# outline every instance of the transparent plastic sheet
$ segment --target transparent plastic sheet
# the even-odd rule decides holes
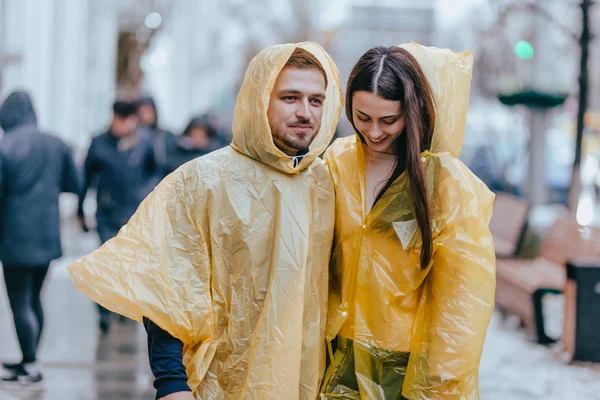
[[[249,66],[236,104],[232,145],[186,164],[167,177],[148,197],[116,238],[70,266],[69,271],[77,288],[104,307],[138,321],[147,317],[184,343],[184,358],[191,387],[197,399],[313,399],[317,397],[324,370],[328,269],[334,225],[334,192],[328,171],[323,161],[317,158],[330,143],[340,114],[342,101],[337,69],[327,54],[315,43],[271,47],[257,55]],[[321,128],[308,153],[295,169],[291,159],[273,145],[267,118],[269,97],[277,76],[297,46],[307,49],[320,60],[329,78]]]
[[[472,54],[407,44],[402,46],[413,54],[425,72],[436,94],[436,126],[431,150],[422,154],[433,223],[433,260],[425,271],[420,268],[421,242],[406,174],[401,175],[369,213],[365,213],[365,164],[362,143],[356,135],[336,141],[326,153],[325,159],[330,169],[336,193],[336,225],[332,260],[327,339],[331,340],[339,334],[338,342],[352,343],[353,365],[344,357],[347,346],[337,351],[325,377],[321,398],[406,399],[414,400],[445,399],[478,399],[478,369],[488,324],[493,311],[495,287],[495,258],[492,238],[488,228],[494,196],[458,159],[462,145],[470,89]],[[342,378],[350,376],[353,368],[357,387],[352,389]]]

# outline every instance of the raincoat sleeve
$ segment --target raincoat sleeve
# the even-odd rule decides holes
[[[495,287],[495,255],[488,223],[491,216],[494,196],[482,182],[477,178],[457,159],[448,155],[437,160],[431,204],[435,230],[440,231],[434,239],[433,263],[426,280],[417,314],[403,395],[412,400],[438,399],[449,400],[479,400],[478,383],[478,373],[480,360],[488,325],[493,311]]]
[[[146,317],[186,345],[193,346],[210,340],[214,325],[212,311],[210,285],[211,270],[209,242],[208,215],[206,211],[207,197],[200,176],[201,162],[193,162],[185,165],[163,180],[159,185],[142,203],[127,225],[121,229],[118,235],[93,253],[79,260],[69,267],[69,272],[77,288],[93,300],[108,309],[140,322]]]
[[[342,314],[341,283],[341,277],[340,262],[336,258],[335,248],[337,240],[333,240],[331,252],[331,258],[329,268],[329,282],[328,305],[328,315],[327,320],[328,328],[326,332],[326,337],[329,351],[330,351],[329,357],[333,358],[331,342],[337,335],[342,325],[346,318]],[[327,167],[333,183],[334,190],[339,187],[339,171],[335,159],[336,158],[331,146],[324,154],[323,159]],[[336,208],[336,221],[341,217],[337,214],[340,210]],[[334,232],[335,239],[337,232]],[[334,195],[338,196],[337,191]],[[343,308],[344,312],[347,309]]]

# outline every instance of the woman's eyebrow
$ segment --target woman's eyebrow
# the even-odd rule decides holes
[[[399,114],[393,115],[391,115],[380,117],[380,119],[385,119],[398,118],[402,115],[400,112]],[[365,116],[370,118],[371,117],[367,114],[357,109],[356,110],[357,112]]]

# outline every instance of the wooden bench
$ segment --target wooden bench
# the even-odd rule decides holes
[[[514,314],[518,316],[528,331],[536,336],[538,343],[546,344],[555,342],[555,340],[547,336],[544,329],[542,303],[542,299],[545,294],[552,293],[557,294],[562,293],[566,282],[566,264],[569,259],[585,255],[600,255],[598,244],[600,237],[598,230],[580,227],[569,213],[565,213],[559,216],[544,238],[539,255],[536,259],[497,259],[497,268],[496,305],[501,312]]]
[[[512,258],[518,255],[527,227],[527,222],[529,211],[529,205],[527,201],[521,198],[504,193],[497,193],[494,205],[494,211],[489,225],[493,239],[497,258]]]

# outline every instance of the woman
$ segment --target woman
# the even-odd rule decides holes
[[[336,190],[336,229],[333,250],[327,340],[337,339],[337,349],[328,368],[323,385],[323,399],[478,399],[478,368],[486,331],[493,308],[495,281],[495,257],[488,225],[494,196],[458,159],[464,131],[472,66],[472,53],[456,53],[412,44],[399,47],[376,47],[364,54],[353,69],[347,86],[346,113],[357,135],[336,141],[325,155]]]
[[[208,115],[192,118],[182,134],[167,144],[167,155],[165,175],[169,174],[185,163],[199,157],[221,148],[226,145]]]

